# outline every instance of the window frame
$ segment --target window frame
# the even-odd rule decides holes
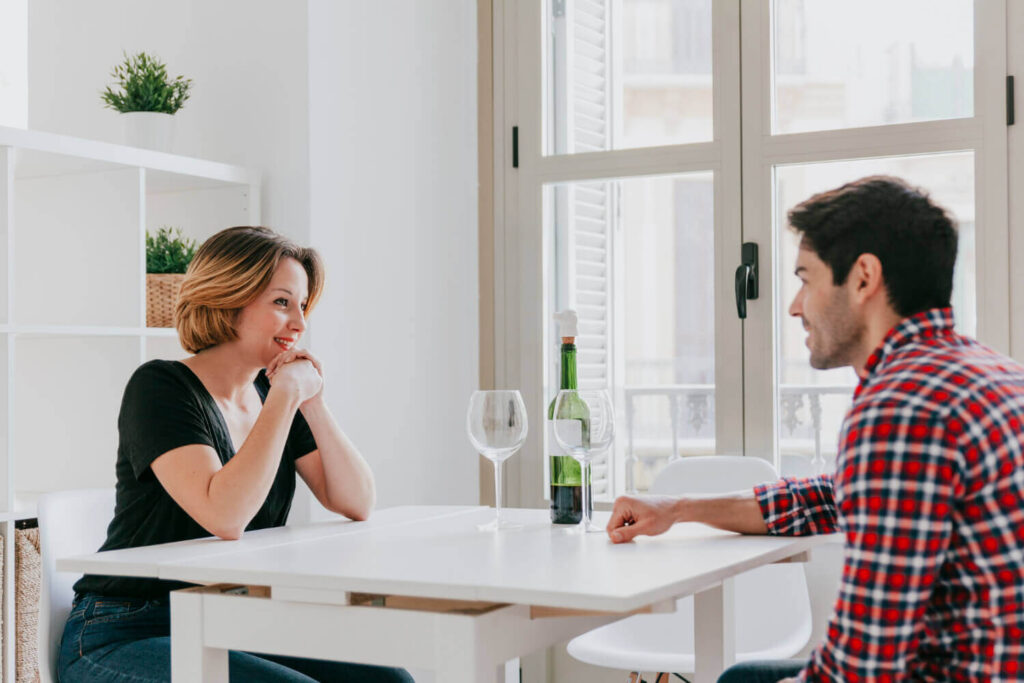
[[[776,135],[771,134],[772,108],[771,59],[759,59],[759,55],[771,55],[771,21],[769,0],[742,0],[743,45],[757,45],[759,49],[743,51],[743,106],[754,111],[743,117],[743,188],[744,240],[775,246],[772,169],[778,164],[821,162],[972,150],[975,154],[975,203],[977,264],[975,291],[985,295],[977,297],[977,339],[1004,353],[1010,353],[1009,260],[1005,257],[1009,248],[1007,162],[1007,127],[1005,118],[1006,34],[1001,28],[1007,16],[1004,0],[974,0],[975,87],[973,117],[966,118]],[[778,372],[775,349],[780,313],[775,309],[776,269],[789,273],[789,264],[778,264],[774,248],[763,251],[761,266],[761,300],[752,304],[745,332],[754,339],[771,339],[771,344],[748,344],[744,353],[744,366],[773,368],[771,373],[748,373],[745,384],[744,453],[772,460],[778,467]]]
[[[649,176],[701,171],[714,173],[716,452],[760,456],[778,466],[775,280],[777,268],[772,221],[772,176],[774,164],[967,150],[974,150],[977,241],[978,282],[978,338],[1000,351],[1024,353],[1024,314],[1011,317],[1011,299],[1017,309],[1024,298],[1010,296],[1010,253],[1016,255],[1014,274],[1024,260],[1024,245],[1010,239],[1010,221],[1023,230],[1020,208],[1012,215],[1008,187],[1008,137],[1004,107],[1008,28],[1024,22],[1024,8],[1010,9],[1004,0],[975,0],[975,97],[973,118],[771,135],[771,99],[770,0],[712,0],[713,141],[709,142],[551,156],[542,154],[545,79],[542,4],[541,0],[492,0],[494,152],[494,386],[520,388],[534,425],[519,456],[508,461],[505,497],[514,505],[536,507],[545,505],[543,427],[549,396],[544,395],[544,374],[554,350],[544,348],[549,315],[544,283],[543,187],[548,183]],[[733,297],[733,276],[744,240],[761,244],[760,298],[749,303],[745,323],[737,319]],[[513,168],[512,127],[518,127],[518,168]],[[771,368],[770,372],[744,373],[744,368]],[[540,76],[520,80],[521,73]],[[741,44],[759,46],[741,51]]]

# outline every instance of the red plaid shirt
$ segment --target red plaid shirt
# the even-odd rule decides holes
[[[815,650],[799,678],[803,681],[1024,681],[1024,431],[1024,367],[970,339],[955,334],[950,309],[934,309],[906,319],[892,329],[870,359],[841,431],[835,474],[802,480],[786,479],[754,489],[770,534],[797,535],[844,532],[845,559],[840,590],[825,641]]]

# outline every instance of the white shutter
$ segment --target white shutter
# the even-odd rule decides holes
[[[580,328],[577,340],[579,385],[581,389],[612,388],[613,331],[611,322],[612,282],[612,238],[615,218],[612,182],[598,181],[561,186],[555,190],[556,212],[560,242],[557,255],[561,286],[565,288],[561,303],[578,311]],[[554,64],[554,146],[556,153],[583,153],[610,149],[612,130],[612,65],[610,43],[610,0],[552,0],[552,40]],[[607,498],[613,493],[608,453],[593,461],[593,487],[595,498]]]

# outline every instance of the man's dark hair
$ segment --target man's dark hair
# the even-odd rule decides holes
[[[946,211],[932,202],[926,193],[898,178],[886,176],[869,176],[813,196],[790,210],[788,217],[791,228],[801,236],[801,246],[812,250],[832,271],[834,284],[839,285],[845,282],[856,259],[865,252],[875,255],[881,263],[884,282],[890,303],[897,314],[905,317],[936,307],[946,307],[950,305],[957,246],[957,232],[953,221]]]

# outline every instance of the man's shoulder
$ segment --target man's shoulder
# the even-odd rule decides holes
[[[947,415],[958,407],[970,402],[979,401],[985,403],[1002,401],[1011,396],[1024,398],[1024,368],[1021,364],[974,340],[956,335],[952,340],[944,342],[924,340],[906,345],[893,355],[867,383],[855,404],[855,409],[868,410],[884,405],[935,414],[936,416]]]

